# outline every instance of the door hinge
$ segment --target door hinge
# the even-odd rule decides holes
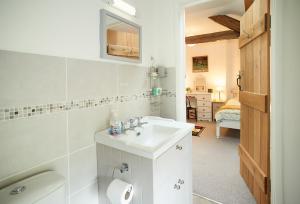
[[[268,187],[267,192],[270,193],[271,193],[271,181],[272,180],[268,179]]]
[[[266,13],[265,16],[265,31],[269,31],[271,28],[271,15],[268,13]]]

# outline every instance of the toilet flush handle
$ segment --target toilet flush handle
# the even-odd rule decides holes
[[[26,190],[26,186],[18,186],[16,187],[12,190],[10,191],[10,195],[16,195],[21,193],[25,191]]]

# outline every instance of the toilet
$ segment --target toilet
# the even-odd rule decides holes
[[[20,181],[4,188],[0,190],[0,203],[3,204],[62,204],[66,204],[66,199],[65,178],[53,171],[48,171],[33,176]]]

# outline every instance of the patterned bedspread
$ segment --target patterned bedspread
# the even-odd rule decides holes
[[[217,122],[222,122],[220,121],[228,120],[239,121],[240,119],[240,105],[238,101],[234,99],[230,99],[224,106],[223,105],[220,109],[216,114],[215,117]]]

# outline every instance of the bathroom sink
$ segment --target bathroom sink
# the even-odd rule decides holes
[[[132,137],[133,138],[128,144],[136,146],[139,146],[143,148],[147,148],[151,149],[156,148],[163,144],[169,139],[171,138],[174,133],[176,133],[176,131],[180,130],[180,128],[163,126],[159,125],[151,124],[147,125],[143,125],[145,126],[141,128],[136,128],[136,130],[129,133]]]
[[[144,120],[148,123],[140,127],[138,127],[133,130],[126,131],[126,133],[117,136],[113,136],[108,133],[108,129],[97,133],[96,132],[95,139],[97,143],[112,147],[120,150],[134,154],[140,156],[152,159],[156,158],[173,145],[185,136],[191,132],[194,125],[193,124],[178,122],[171,120],[167,120],[156,118],[152,118],[150,117]]]

